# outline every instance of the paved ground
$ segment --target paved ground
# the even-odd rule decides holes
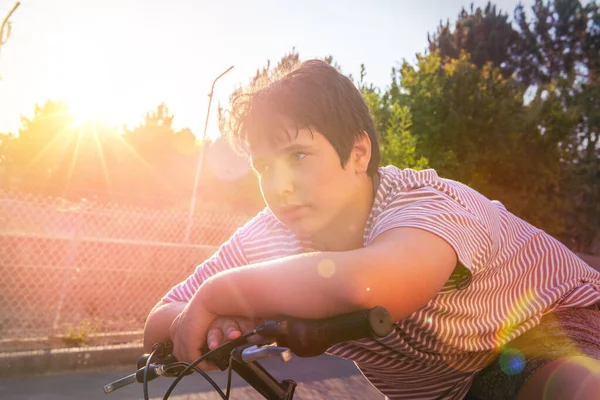
[[[368,399],[380,400],[384,397],[366,381],[353,364],[330,356],[322,356],[312,359],[296,358],[285,364],[277,360],[268,360],[261,363],[271,374],[280,379],[285,378],[295,379],[299,384],[294,397],[300,400],[309,399],[315,400],[326,399],[338,400],[345,399],[357,400]],[[134,384],[107,395],[103,393],[103,386],[134,371],[130,368],[121,368],[109,371],[78,372],[22,378],[0,378],[0,399],[35,400],[56,400],[60,399],[73,400],[130,400],[143,398],[142,384]],[[198,375],[191,375],[182,380],[170,398],[174,400],[217,400],[221,397]],[[260,399],[260,397],[238,377],[233,382],[232,399]],[[159,378],[149,384],[149,392],[152,399],[161,399],[168,387],[172,382],[172,378]],[[226,381],[226,372],[211,372],[211,376],[224,389]]]

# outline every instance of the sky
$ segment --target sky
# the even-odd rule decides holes
[[[486,6],[485,0],[431,0],[418,2],[411,0],[340,0],[336,1],[310,0],[295,1],[239,0],[23,0],[11,19],[11,37],[0,50],[0,133],[16,133],[21,125],[20,115],[31,117],[35,105],[49,99],[66,101],[78,118],[101,118],[113,123],[134,126],[141,122],[144,114],[164,102],[174,116],[174,128],[190,127],[197,136],[202,135],[212,81],[230,66],[235,67],[216,83],[208,129],[208,137],[218,137],[216,108],[219,103],[226,107],[229,95],[235,88],[247,83],[257,70],[269,60],[275,63],[285,54],[295,48],[302,60],[332,55],[344,73],[358,77],[361,63],[366,65],[366,81],[384,89],[389,83],[392,67],[400,65],[403,60],[414,62],[416,53],[423,53],[427,47],[427,34],[435,32],[440,20],[453,22],[464,5]],[[497,0],[493,3],[511,16],[518,0]],[[0,18],[4,18],[16,2],[12,0],[0,0]],[[528,8],[534,0],[522,0]]]

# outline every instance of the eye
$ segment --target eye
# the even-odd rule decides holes
[[[307,154],[302,152],[295,152],[293,153],[292,154],[292,159],[296,161],[303,160],[301,159],[305,158]]]

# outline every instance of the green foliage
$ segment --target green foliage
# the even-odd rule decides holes
[[[574,250],[591,252],[594,239],[600,237],[600,213],[597,206],[600,195],[600,145],[598,141],[600,130],[599,88],[600,62],[600,13],[597,1],[561,0],[546,1],[536,0],[529,14],[521,4],[515,8],[514,29],[504,14],[498,13],[493,5],[459,14],[453,31],[449,23],[442,25],[430,41],[431,54],[420,57],[416,66],[405,65],[400,73],[401,89],[407,93],[402,100],[413,111],[413,133],[418,139],[417,148],[431,160],[431,164],[443,174],[471,185],[490,197],[499,198],[515,213],[560,238]]]
[[[386,145],[382,147],[381,155],[383,164],[389,164],[394,165],[400,168],[410,168],[418,170],[429,168],[429,161],[423,156],[418,156],[416,149],[416,138],[411,135],[412,119],[410,110],[407,106],[402,107],[398,103],[394,103],[392,107],[389,125],[385,133],[385,139]]]
[[[357,85],[363,96],[373,118],[377,132],[381,134],[387,131],[390,121],[392,104],[390,103],[391,97],[388,90],[382,94],[380,90],[371,84],[367,85],[365,81],[367,73],[364,65],[361,65],[360,79]],[[387,135],[383,135],[381,139],[383,147],[386,145]]]
[[[511,211],[556,235],[564,234],[565,226],[564,216],[556,213],[563,205],[563,199],[555,194],[559,191],[561,174],[559,159],[564,156],[559,146],[568,136],[562,133],[574,123],[573,114],[556,112],[561,103],[550,97],[534,99],[529,106],[524,106],[523,93],[510,78],[505,78],[500,70],[489,63],[482,68],[472,63],[469,54],[463,52],[458,59],[443,59],[438,52],[419,56],[416,65],[405,63],[395,75],[389,90],[381,95],[375,88],[361,88],[372,111],[379,130],[384,133],[382,140],[382,158],[384,163],[391,163],[402,167],[423,168],[429,166],[435,169],[443,176],[460,181],[478,190],[490,198],[502,201]]]
[[[486,64],[491,63],[496,67],[500,68],[504,76],[508,77],[514,72],[514,66],[509,62],[511,50],[516,46],[520,45],[520,37],[508,19],[508,14],[498,10],[496,6],[489,1],[484,9],[474,7],[472,3],[469,12],[464,7],[459,14],[453,31],[450,27],[450,23],[448,20],[445,25],[441,23],[436,32],[432,36],[428,36],[430,53],[438,52],[443,60],[458,59],[463,51],[470,54],[472,62],[479,68],[483,68]]]
[[[429,52],[418,56],[415,65],[404,62],[399,69],[392,69],[390,85],[382,89],[366,83],[366,71],[363,65],[357,85],[364,97],[381,137],[382,162],[405,168],[435,168],[442,176],[464,182],[490,198],[500,200],[514,213],[551,233],[575,250],[592,251],[592,244],[600,234],[600,9],[597,1],[561,0],[536,0],[530,14],[520,5],[516,7],[512,25],[507,15],[490,2],[486,7],[461,11],[455,23],[441,25],[429,39]],[[0,183],[4,189],[16,188],[73,198],[100,196],[112,201],[157,206],[145,198],[163,198],[161,205],[176,206],[187,202],[190,196],[197,157],[202,146],[189,130],[174,131],[172,116],[164,104],[147,114],[140,125],[132,129],[93,124],[77,126],[65,103],[49,101],[35,107],[33,117],[24,117],[19,135],[0,135]],[[234,184],[224,183],[208,168],[203,168],[201,198],[206,201],[231,202],[234,193],[242,193],[256,205],[258,196],[254,178],[250,173]],[[276,64],[268,63],[249,79],[249,87],[259,88],[293,68],[301,59],[293,49]],[[224,130],[224,110],[219,107],[220,128]],[[341,70],[332,56],[323,59]]]
[[[537,93],[537,97],[545,96],[539,103],[549,102],[554,103],[551,112],[546,113],[546,118],[554,122],[546,124],[551,127],[556,125],[557,120],[564,120],[556,129],[559,139],[561,178],[561,189],[558,195],[563,203],[561,214],[566,221],[566,234],[561,238],[576,251],[591,252],[594,240],[600,239],[600,213],[597,205],[600,198],[600,144],[598,140],[600,133],[600,9],[597,1],[557,0],[546,2],[537,0],[528,15],[520,5],[515,9],[515,21],[522,39],[522,47],[516,50],[513,62],[518,72],[517,80]]]
[[[425,56],[419,56],[416,67],[405,62],[399,73],[399,82],[405,94],[398,101],[411,108],[413,119],[413,133],[417,139],[419,152],[430,160],[431,166],[441,173],[484,191],[493,183],[507,185],[514,183],[514,160],[508,165],[505,161],[521,149],[524,133],[519,129],[524,119],[521,94],[514,89],[498,70],[488,65],[481,70],[471,63],[468,54],[464,53],[456,60],[449,60],[444,66],[440,57],[436,52]]]
[[[397,101],[392,103],[394,90],[394,84],[391,90],[387,91],[382,94],[379,89],[365,83],[366,69],[362,64],[358,86],[374,120],[377,131],[380,135],[381,159],[381,165],[394,165],[400,168],[409,168],[419,170],[430,167],[427,158],[417,155],[416,138],[411,134],[412,116],[409,107],[401,106]]]
[[[518,69],[518,77],[526,86],[533,85],[544,85],[560,79],[573,79],[577,75],[597,72],[600,64],[599,58],[600,45],[600,20],[597,1],[590,1],[584,5],[580,0],[556,0],[550,1],[536,0],[531,10],[531,21],[523,5],[518,5],[515,10],[515,24],[518,28],[521,39],[520,47],[515,49],[515,56],[511,63]]]
[[[96,320],[90,321],[89,319],[81,322],[76,326],[68,324],[65,332],[61,339],[66,345],[74,347],[80,347],[88,345],[96,334],[102,330],[103,325],[102,321]]]

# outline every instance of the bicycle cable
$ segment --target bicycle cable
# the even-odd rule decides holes
[[[146,359],[146,364],[144,369],[143,380],[143,386],[144,400],[149,400],[148,385],[147,375],[149,367],[154,356],[158,351],[158,349],[154,349],[150,354],[147,360]]]
[[[188,365],[185,369],[181,371],[175,380],[170,386],[164,396],[162,400],[168,400],[170,395],[177,385],[186,374],[195,367],[207,357],[212,354],[220,350],[229,344],[229,342],[226,342],[201,356],[192,363]],[[237,339],[236,340],[246,339],[247,338],[258,333],[257,328],[252,331],[248,332]]]
[[[229,400],[231,388],[232,371],[233,351],[229,359],[228,374],[226,390],[226,400]]]
[[[207,373],[196,366],[192,368],[198,373],[204,377],[219,394],[224,400],[226,397],[222,390],[218,385]],[[184,362],[176,362],[174,363],[169,365],[165,367],[167,372],[170,369],[175,369],[175,368],[184,366],[186,367],[191,364]]]

